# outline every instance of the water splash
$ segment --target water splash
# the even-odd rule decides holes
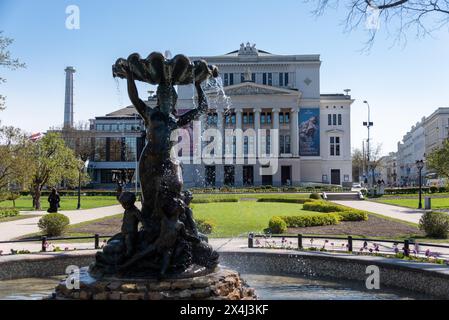
[[[232,102],[230,97],[226,95],[223,84],[222,78],[220,77],[212,78],[214,77],[209,77],[206,81],[202,83],[202,87],[205,92],[209,108],[214,109],[220,109],[224,111],[224,114],[229,114],[232,106]]]
[[[123,97],[120,85],[120,82],[118,78],[116,77],[114,77],[114,81],[116,86],[116,95],[119,106],[120,107],[124,106],[123,105]]]

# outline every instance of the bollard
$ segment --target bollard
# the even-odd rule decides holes
[[[352,236],[348,236],[348,251],[351,252],[353,251],[353,240]]]
[[[99,239],[99,234],[95,234],[95,244],[94,242],[95,249],[99,249],[100,248],[99,244],[100,238]]]
[[[425,197],[425,210],[431,210],[431,197]]]
[[[46,252],[46,247],[47,237],[43,236],[41,239],[41,250],[42,252]]]
[[[410,248],[409,249],[410,245],[410,241],[408,240],[404,240],[404,254],[405,256],[409,256]]]
[[[254,234],[253,233],[249,233],[248,236],[248,248],[252,248],[254,247],[253,242],[254,238]]]
[[[298,249],[303,249],[303,241],[302,234],[298,234],[297,236],[298,240]]]

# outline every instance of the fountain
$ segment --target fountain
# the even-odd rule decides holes
[[[125,191],[117,198],[125,210],[121,232],[110,239],[101,252],[97,252],[94,264],[80,270],[79,287],[67,286],[67,281],[63,281],[56,287],[54,299],[100,299],[118,300],[139,299],[143,300],[166,299],[255,299],[254,290],[247,287],[236,271],[219,267],[218,262],[219,254],[207,243],[207,237],[198,232],[188,204],[191,199],[191,194],[183,190],[182,170],[179,161],[170,154],[174,142],[170,138],[173,131],[190,123],[208,110],[208,103],[201,84],[211,78],[218,78],[218,69],[203,60],[191,62],[185,55],[177,55],[172,60],[157,52],[153,52],[145,60],[135,53],[130,55],[127,59],[118,59],[113,66],[113,76],[126,79],[129,98],[144,121],[147,129],[147,142],[139,161],[139,173],[142,191],[142,210],[135,207],[136,195]],[[176,115],[177,96],[174,86],[194,84],[197,95],[197,103],[195,108],[180,116]],[[135,80],[157,85],[157,105],[153,108],[148,107],[138,96]]]

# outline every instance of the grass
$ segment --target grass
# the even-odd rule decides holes
[[[382,198],[374,200],[382,203],[396,205],[404,207],[416,209],[418,206],[418,197],[415,198],[417,199],[384,199]],[[449,197],[447,198],[432,198],[431,200],[431,204],[433,209],[444,209],[449,208]],[[422,201],[424,206],[424,196]]]
[[[115,196],[81,196],[81,209],[88,209],[107,206],[119,204],[118,203]],[[76,196],[61,196],[60,209],[58,210],[76,210],[78,200]],[[33,211],[32,202],[32,198],[29,196],[25,197],[22,197],[16,200],[16,208],[22,211]],[[46,197],[41,197],[41,202],[42,210],[46,210],[50,207]],[[0,203],[0,207],[13,207],[13,201],[4,201]]]

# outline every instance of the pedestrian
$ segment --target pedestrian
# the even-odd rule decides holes
[[[57,188],[52,188],[51,194],[50,194],[48,198],[48,202],[50,203],[50,206],[48,210],[46,211],[49,213],[55,213],[57,212],[59,207],[60,207],[60,197],[56,189]]]

